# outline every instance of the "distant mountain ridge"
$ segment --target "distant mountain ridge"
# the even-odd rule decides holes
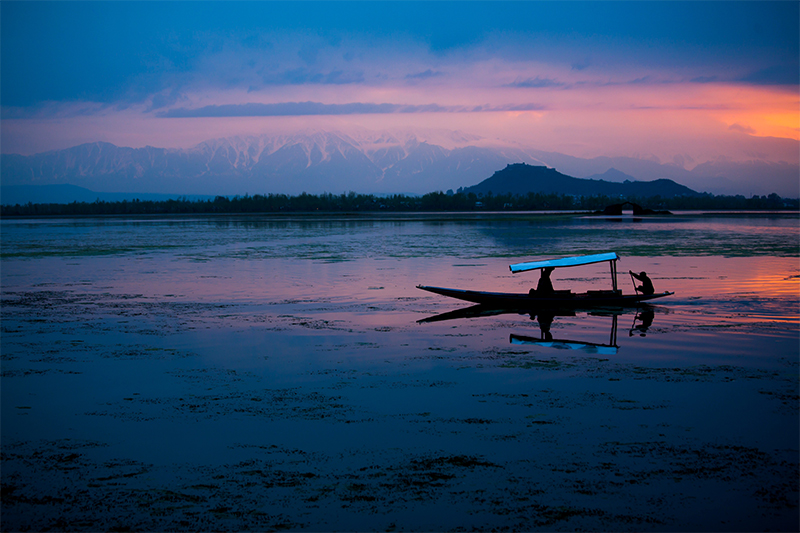
[[[630,181],[652,181],[663,178],[716,194],[768,194],[773,191],[785,197],[800,197],[799,165],[758,161],[740,163],[721,161],[701,164],[691,170],[672,164],[627,157],[601,157],[586,159],[518,146],[502,146],[474,135],[453,131],[412,132],[364,131],[347,134],[336,131],[307,130],[295,134],[240,136],[207,140],[189,149],[147,147],[131,148],[100,142],[32,155],[4,154],[0,155],[0,174],[3,186],[69,184],[100,192],[196,195],[221,195],[277,193],[291,194],[333,192],[421,194],[475,185],[508,164],[521,163],[556,168],[565,175],[613,182]],[[765,182],[781,184],[776,190],[761,190]]]
[[[603,195],[611,197],[627,196],[654,197],[696,196],[700,193],[668,179],[660,179],[652,181],[626,181],[618,183],[601,180],[573,178],[550,168],[519,163],[508,165],[477,185],[463,189],[463,193],[474,193],[479,195],[494,194],[508,194],[523,195],[531,192],[549,194],[584,196],[598,196]]]
[[[612,167],[603,173],[586,176],[584,179],[602,180],[611,182],[638,181],[634,177],[630,175],[620,171]]]
[[[127,148],[100,142],[29,156],[2,154],[2,185],[72,184],[100,191],[209,194],[235,194],[272,192],[288,194],[353,191],[383,193],[393,192],[424,193],[437,188],[454,188],[481,180],[510,161],[538,161],[520,149],[468,146],[449,149],[419,139],[413,135],[402,137],[385,133],[356,139],[339,132],[308,132],[294,135],[233,137],[206,141],[188,150],[149,147]],[[456,141],[470,141],[470,137],[459,136]]]

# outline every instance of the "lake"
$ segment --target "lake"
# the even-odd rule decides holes
[[[4,530],[419,530],[529,530],[704,531],[798,530],[800,326],[800,221],[796,214],[681,214],[622,222],[573,214],[473,213],[339,216],[253,216],[27,219],[0,221],[2,301],[2,521]],[[538,273],[510,274],[510,262],[617,251],[619,287],[633,293],[629,270],[648,272],[657,290],[676,293],[642,308],[557,313],[549,326],[527,313],[446,314],[469,305],[415,289],[416,284],[521,293],[536,285]],[[555,289],[611,288],[607,263],[554,271]]]

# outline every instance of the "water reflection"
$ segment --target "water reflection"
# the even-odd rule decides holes
[[[509,338],[510,344],[523,345],[531,345],[548,348],[574,350],[580,350],[586,353],[606,355],[618,354],[619,349],[617,338],[618,324],[622,316],[632,316],[628,336],[646,337],[648,330],[652,327],[655,316],[654,306],[643,305],[633,310],[618,308],[601,308],[590,310],[562,309],[534,310],[524,310],[495,309],[481,305],[475,305],[428,317],[417,321],[419,324],[505,315],[517,315],[525,317],[536,323],[539,329],[538,336],[512,333]],[[600,342],[599,332],[592,333],[599,338],[592,340],[577,340],[570,338],[570,332],[559,332],[556,338],[551,330],[558,317],[578,317],[582,315],[589,317],[607,317],[609,324],[608,342]],[[578,329],[585,335],[586,326],[581,323],[569,322],[561,325],[569,328],[574,326],[576,334]]]
[[[548,348],[571,350],[579,350],[587,353],[605,355],[614,355],[618,353],[619,347],[616,340],[617,334],[618,313],[611,314],[611,329],[608,343],[601,343],[572,340],[564,338],[554,338],[549,329],[553,319],[552,315],[548,314],[543,317],[540,315],[538,318],[541,330],[541,334],[540,338],[521,335],[511,334],[509,339],[512,344],[523,345],[533,345]]]
[[[654,310],[650,307],[645,309],[641,309],[636,315],[634,319],[634,323],[629,331],[629,336],[634,336],[635,333],[642,337],[645,337],[647,331],[652,324],[654,317]],[[638,325],[635,322],[640,321]]]
[[[491,213],[444,214],[440,213],[388,214],[364,215],[310,215],[158,217],[109,217],[47,220],[7,219],[0,221],[3,244],[2,257],[89,256],[159,254],[177,249],[205,254],[214,246],[214,257],[231,256],[259,260],[268,257],[296,257],[297,251],[286,244],[326,243],[335,239],[346,240],[348,245],[341,255],[341,260],[353,261],[363,257],[530,258],[545,255],[549,257],[596,253],[598,248],[615,250],[622,256],[656,257],[667,256],[760,256],[795,257],[799,247],[797,214],[771,214],[763,217],[682,215],[648,219],[639,224],[625,225],[586,218],[579,214]],[[242,246],[255,249],[245,257],[235,253]],[[317,259],[313,251],[303,258]]]

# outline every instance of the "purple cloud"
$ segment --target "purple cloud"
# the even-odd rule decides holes
[[[528,111],[546,109],[542,105],[530,103],[526,104],[510,104],[495,106],[443,106],[438,104],[412,105],[385,103],[365,103],[327,104],[307,101],[309,102],[291,102],[267,104],[259,103],[212,105],[195,109],[187,108],[176,108],[156,114],[161,118],[237,117],[296,116],[351,115],[369,114],[418,113],[453,113],[476,112]]]
[[[710,83],[718,81],[718,76],[714,75],[710,76],[699,76],[692,79],[690,81],[694,83]]]
[[[158,93],[153,96],[150,107],[145,111],[148,112],[173,105],[185,97],[175,88],[167,93]]]
[[[573,62],[571,66],[571,69],[577,71],[582,71],[586,69],[590,66],[591,66],[591,61],[587,58],[582,61],[574,62]]]
[[[426,80],[435,77],[444,75],[444,73],[440,71],[434,71],[430,69],[425,70],[425,71],[413,74],[409,74],[405,76],[405,79],[410,80]]]
[[[632,85],[645,84],[649,84],[654,82],[654,78],[650,75],[645,75],[645,76],[628,81],[627,83]]]
[[[728,129],[732,131],[735,131],[751,135],[757,133],[752,127],[742,125],[738,123],[733,123],[735,124],[730,125]]]
[[[565,86],[566,84],[553,79],[537,77],[536,78],[518,79],[511,83],[503,86],[509,87],[526,88],[537,88],[560,87]]]

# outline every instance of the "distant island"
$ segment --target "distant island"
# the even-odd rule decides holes
[[[669,198],[677,196],[699,196],[699,193],[670,179],[659,179],[652,181],[636,181],[626,180],[622,183],[605,181],[601,179],[581,179],[565,175],[552,168],[544,166],[531,165],[524,163],[509,164],[502,170],[498,171],[492,176],[476,185],[458,190],[467,194],[474,193],[479,195],[498,194],[524,195],[530,192],[549,194],[569,195],[577,197],[605,196],[619,198],[636,197],[645,198],[656,197]]]

